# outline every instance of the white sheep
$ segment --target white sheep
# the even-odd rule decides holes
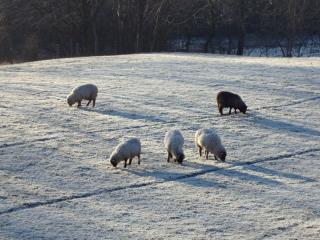
[[[71,106],[77,102],[79,108],[81,105],[81,101],[84,99],[89,101],[86,106],[88,106],[93,100],[93,107],[95,106],[98,90],[97,86],[96,86],[92,84],[86,84],[84,85],[79,86],[75,88],[74,88],[70,94],[67,98],[67,103],[68,101],[69,106]]]
[[[196,132],[195,137],[195,143],[196,145],[199,149],[199,155],[202,156],[202,149],[204,148],[205,152],[205,156],[207,160],[209,152],[213,154],[215,159],[219,159],[224,162],[227,154],[225,149],[221,142],[220,137],[211,129],[200,129]]]
[[[164,144],[168,154],[167,162],[169,162],[171,158],[174,158],[174,161],[176,161],[181,164],[185,157],[183,150],[184,139],[180,131],[178,130],[172,130],[165,133]]]
[[[111,163],[115,168],[119,162],[124,161],[124,167],[128,166],[127,165],[127,161],[129,158],[129,162],[128,165],[131,165],[132,159],[137,156],[138,158],[138,164],[140,164],[141,147],[141,143],[139,139],[137,138],[131,138],[119,144],[111,154],[110,159],[109,159]]]

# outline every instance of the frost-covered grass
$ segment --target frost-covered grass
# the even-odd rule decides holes
[[[142,54],[137,55],[64,59],[0,66],[0,220],[0,238],[9,239],[318,239],[320,232],[320,161],[320,58],[301,58],[295,59],[239,57],[192,54]],[[196,130],[205,127],[216,128],[228,153],[227,162],[215,162],[212,154],[208,161],[198,157],[194,142],[194,134]],[[136,160],[125,170],[120,163],[117,170],[110,165],[108,156],[124,136],[135,136],[141,138],[143,155],[140,166]],[[215,97],[219,90],[228,90],[238,93],[250,108],[247,115],[240,114],[220,117],[216,106]],[[93,83],[99,87],[96,107],[69,108],[65,98],[72,88],[83,83]],[[163,145],[165,131],[178,127],[184,135],[186,161],[181,165],[166,162],[167,154]]]

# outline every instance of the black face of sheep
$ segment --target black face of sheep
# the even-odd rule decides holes
[[[219,159],[224,162],[225,162],[226,156],[227,155],[226,152],[220,152],[219,155]]]
[[[248,106],[244,105],[239,108],[240,112],[243,112],[241,113],[246,114],[247,107]]]
[[[117,163],[118,165],[117,161],[116,161],[113,159],[111,159],[110,162],[113,166],[113,167],[117,167]]]
[[[75,98],[73,94],[69,94],[71,95],[68,95],[67,100],[68,105],[71,107],[75,102]]]
[[[177,156],[176,161],[181,164],[183,161],[185,157],[185,155],[183,154],[179,154],[181,155]]]
[[[67,100],[69,107],[72,107],[73,104],[71,100],[68,98]]]

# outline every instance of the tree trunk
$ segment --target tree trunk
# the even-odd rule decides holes
[[[237,53],[235,54],[239,55],[243,55],[244,50],[245,38],[246,31],[245,22],[246,21],[245,19],[246,3],[244,0],[240,0],[239,3],[239,20],[238,18],[239,24],[238,36]]]
[[[210,9],[209,11],[210,13],[210,19],[209,34],[206,40],[204,47],[204,52],[207,53],[209,52],[209,47],[212,42],[212,40],[215,34],[216,28],[216,23],[215,4],[213,0],[208,0]]]
[[[245,37],[245,33],[244,29],[241,29],[238,36],[237,52],[236,54],[239,55],[243,55],[244,51]]]
[[[140,52],[141,50],[141,39],[143,27],[144,15],[147,4],[147,0],[138,0],[137,3],[137,21],[135,43],[135,52]]]
[[[157,42],[158,30],[160,22],[161,15],[162,11],[162,8],[164,4],[166,1],[167,0],[162,0],[157,10],[155,24],[153,30],[152,38],[152,42],[150,50],[151,52],[155,50],[156,44]]]

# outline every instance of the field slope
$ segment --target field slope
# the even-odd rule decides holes
[[[63,59],[20,64],[0,67],[0,198],[0,239],[318,239],[320,232],[320,73],[320,58],[303,58],[295,59],[235,57],[193,54],[142,54],[105,57]],[[195,131],[203,127],[216,128],[228,152],[227,161],[223,163],[214,161],[213,156],[207,161],[198,157],[193,141]],[[129,135],[141,138],[143,150],[141,165],[137,165],[136,160],[125,170],[121,164],[115,169],[109,164],[108,157],[119,141]],[[166,152],[163,146],[163,138],[166,131],[177,127],[184,133],[186,161],[181,165],[166,162]],[[248,113],[220,117],[215,102],[216,93],[222,90],[228,90],[240,94],[249,107]],[[96,107],[67,107],[66,97],[72,88],[83,83],[95,83],[99,88]]]

